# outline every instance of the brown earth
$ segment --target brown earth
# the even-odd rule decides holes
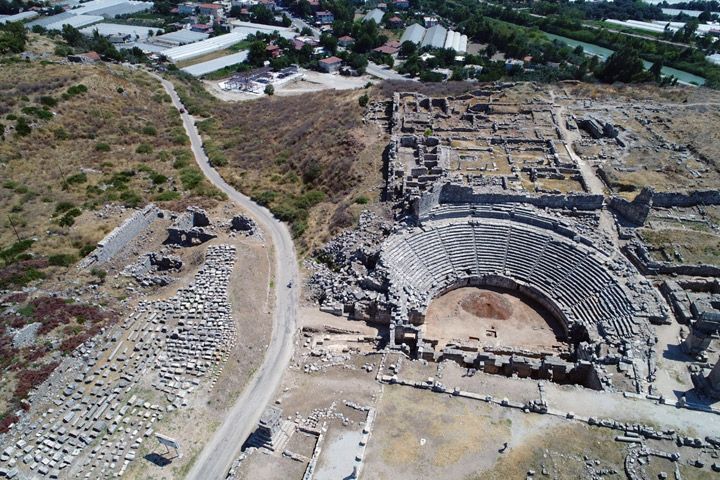
[[[479,318],[486,318],[502,320],[508,319],[513,313],[513,307],[511,302],[498,293],[490,291],[482,291],[475,293],[470,293],[464,296],[459,303],[463,310]]]
[[[532,349],[558,346],[563,336],[562,328],[556,319],[538,305],[507,291],[469,287],[454,290],[434,300],[428,309],[424,325],[426,339],[438,340],[438,349],[452,341],[478,341],[484,345],[521,347]]]

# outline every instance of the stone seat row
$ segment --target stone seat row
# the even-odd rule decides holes
[[[572,242],[570,238],[524,223],[495,221],[475,222],[462,221],[449,223],[430,223],[418,229],[388,239],[383,250],[383,261],[390,275],[391,284],[397,283],[394,295],[414,298],[419,304],[427,304],[437,292],[451,285],[456,278],[493,274],[512,278],[535,287],[557,302],[563,311],[570,312],[582,323],[595,323],[600,320],[630,315],[634,310],[632,304],[607,265],[604,257],[590,247]]]

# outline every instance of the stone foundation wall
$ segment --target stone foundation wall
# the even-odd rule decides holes
[[[543,194],[496,192],[475,192],[472,187],[449,183],[447,183],[426,193],[414,200],[411,209],[414,215],[419,218],[424,216],[434,207],[440,204],[479,204],[516,203],[529,204],[540,208],[544,208],[593,211],[601,209],[605,198],[601,195],[587,194],[550,195]]]
[[[653,260],[645,246],[637,242],[627,246],[623,249],[626,255],[631,261],[643,274],[656,275],[664,274],[667,275],[672,274],[696,276],[709,277],[720,276],[720,266],[703,264],[677,264],[669,262],[662,262]]]

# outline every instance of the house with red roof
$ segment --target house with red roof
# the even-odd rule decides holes
[[[204,3],[198,5],[198,11],[200,15],[205,15],[210,16],[214,18],[218,18],[222,16],[223,10],[222,5],[210,3]]]
[[[342,64],[342,59],[335,56],[330,56],[332,57],[325,58],[318,61],[318,63],[320,70],[326,73],[333,73],[338,72]]]

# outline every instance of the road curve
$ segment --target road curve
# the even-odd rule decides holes
[[[192,116],[187,113],[172,84],[159,76],[152,74],[163,86],[172,99],[173,105],[180,111],[185,128],[191,142],[191,147],[198,165],[208,180],[227,195],[233,201],[250,213],[269,235],[275,248],[275,306],[272,324],[272,335],[263,363],[228,413],[223,423],[215,432],[195,461],[186,479],[191,480],[214,480],[224,478],[233,460],[239,456],[242,444],[254,429],[262,413],[279,385],[293,352],[298,300],[299,276],[294,246],[291,236],[286,226],[275,218],[266,208],[260,206],[225,182],[214,168],[210,166]],[[292,288],[287,287],[292,283]]]

